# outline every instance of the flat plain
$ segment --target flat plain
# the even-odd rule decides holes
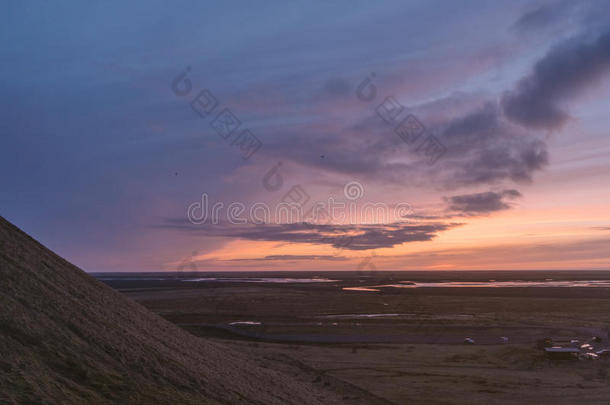
[[[413,284],[445,282],[475,283],[530,282],[573,282],[610,280],[609,272],[478,272],[397,272],[235,273],[177,274],[97,275],[104,281],[163,317],[196,335],[217,340],[262,359],[270,368],[282,370],[298,378],[324,386],[345,386],[350,395],[360,390],[366,398],[376,398],[378,403],[431,403],[454,404],[477,403],[607,403],[610,396],[610,360],[550,360],[535,343],[547,336],[560,343],[575,339],[584,345],[597,335],[602,341],[594,344],[599,349],[607,348],[610,323],[610,289],[606,287],[431,287],[413,288]],[[475,345],[463,344],[466,337],[474,339]]]

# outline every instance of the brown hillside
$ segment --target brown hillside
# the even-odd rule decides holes
[[[337,403],[334,394],[294,380],[285,374],[258,366],[255,361],[220,344],[195,337],[161,318],[91,277],[75,266],[50,251],[0,216],[0,403],[98,403],[181,404],[222,403],[294,404]]]

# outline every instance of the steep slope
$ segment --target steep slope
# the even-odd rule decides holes
[[[281,403],[305,404],[338,402],[333,394],[295,380],[284,374],[258,366],[255,361],[220,344],[195,337],[166,321],[98,281],[44,247],[0,216],[0,403],[130,403],[153,404],[254,403],[266,404]]]

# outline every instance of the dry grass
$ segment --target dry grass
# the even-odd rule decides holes
[[[285,373],[262,367],[261,361],[223,345],[192,336],[91,277],[47,249],[0,217],[0,349],[0,403],[60,403],[181,404],[224,403],[293,404],[316,403],[324,404],[341,402],[341,395],[312,383],[300,381]]]

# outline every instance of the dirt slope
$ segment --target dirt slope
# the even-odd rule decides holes
[[[193,404],[209,403],[310,404],[339,402],[335,394],[296,380],[277,371],[260,367],[255,360],[217,343],[194,337],[104,285],[52,252],[0,216],[0,403],[90,403]]]

